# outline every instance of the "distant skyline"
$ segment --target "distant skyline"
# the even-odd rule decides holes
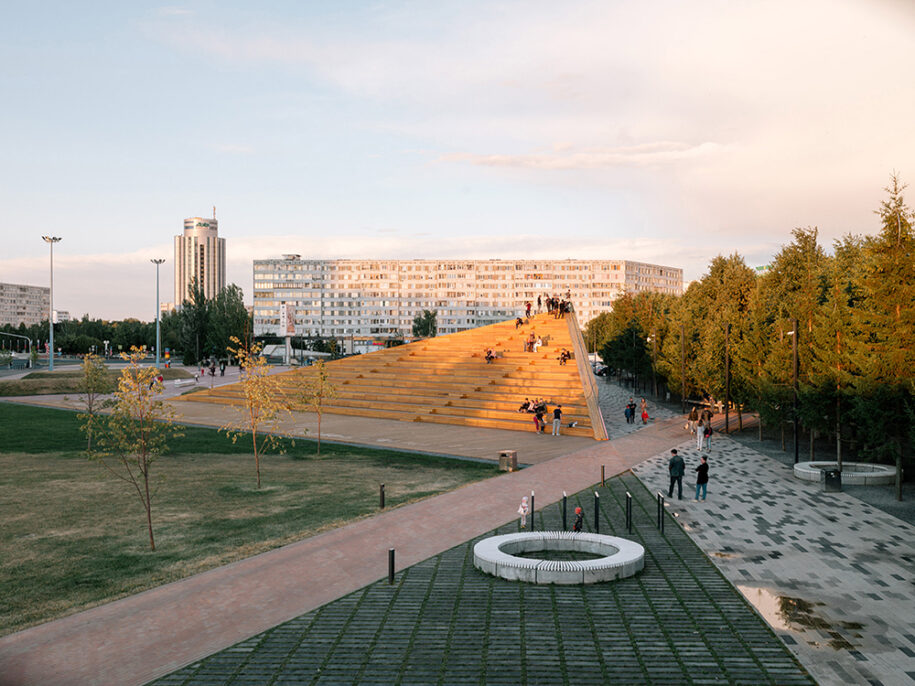
[[[74,316],[155,318],[155,257],[162,258],[161,300],[172,299],[173,241],[186,217],[211,216],[214,204],[227,248],[227,281],[241,285],[250,304],[252,260],[292,253],[325,258],[624,258],[684,268],[686,281],[699,277],[715,255],[740,252],[751,266],[766,264],[797,227],[818,226],[825,246],[846,233],[874,234],[880,225],[875,214],[894,169],[909,183],[908,205],[915,205],[915,85],[915,4],[906,0],[717,1],[570,2],[345,2],[193,2],[158,5],[135,3],[20,3],[7,6],[0,26],[2,174],[0,178],[0,282],[48,284],[48,249],[41,234],[62,236],[55,248],[55,305]]]

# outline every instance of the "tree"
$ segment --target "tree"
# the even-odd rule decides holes
[[[422,338],[427,337],[435,337],[437,329],[437,315],[436,311],[424,310],[421,314],[415,315],[412,330],[413,336]]]
[[[211,301],[206,298],[203,287],[194,280],[190,286],[189,291],[190,298],[182,303],[180,314],[181,327],[180,332],[181,348],[183,363],[187,365],[196,365],[206,356],[207,335],[210,317]]]
[[[98,413],[100,406],[100,396],[111,393],[113,389],[107,369],[101,359],[93,353],[89,353],[84,358],[81,367],[81,376],[78,384],[78,388],[85,411],[77,416],[83,422],[81,427],[87,437],[87,451],[91,451],[93,430],[99,418]]]
[[[236,284],[230,284],[221,290],[209,304],[207,313],[206,342],[205,349],[214,354],[221,354],[229,348],[233,336],[243,338],[251,329],[249,322],[249,316],[244,304],[242,291]]]
[[[236,345],[227,349],[238,359],[241,372],[241,383],[244,394],[244,402],[235,422],[231,422],[220,428],[230,436],[233,443],[246,434],[250,434],[254,453],[257,489],[261,484],[259,461],[260,454],[266,450],[279,447],[280,439],[276,435],[266,432],[271,428],[275,428],[281,415],[288,414],[288,406],[283,400],[282,390],[275,378],[269,376],[269,366],[265,357],[260,354],[263,347],[257,344],[250,345],[233,336],[230,340]]]
[[[158,398],[164,389],[158,379],[158,370],[152,367],[141,367],[139,363],[143,356],[143,352],[135,347],[129,353],[121,356],[129,363],[120,375],[112,412],[99,425],[95,450],[89,453],[90,459],[98,462],[111,474],[128,484],[135,491],[145,510],[151,551],[155,549],[151,511],[155,489],[152,485],[151,469],[157,457],[167,451],[167,440],[181,435],[180,428],[174,424],[173,411]]]
[[[320,455],[321,437],[321,422],[325,401],[336,396],[336,387],[331,381],[324,361],[320,360],[309,369],[300,369],[297,374],[297,381],[299,388],[297,395],[298,403],[317,414],[317,454]]]

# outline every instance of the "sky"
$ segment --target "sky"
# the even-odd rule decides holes
[[[686,281],[700,277],[714,256],[738,252],[752,266],[766,264],[797,227],[817,226],[825,246],[846,233],[873,234],[880,228],[875,213],[894,170],[907,183],[915,180],[915,3],[905,0],[682,0],[354,2],[64,2],[18,3],[5,1],[0,34],[0,281],[47,286],[50,259],[42,234],[62,237],[54,251],[55,306],[77,316],[155,318],[155,258],[163,258],[160,300],[170,301],[173,293],[173,241],[187,217],[216,215],[227,246],[227,281],[239,284],[251,303],[252,260],[292,253],[325,258],[627,258],[683,268]]]

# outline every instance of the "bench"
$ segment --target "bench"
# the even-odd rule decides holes
[[[174,381],[174,387],[181,387],[189,385],[197,385],[197,379],[189,378],[191,379],[178,379]]]

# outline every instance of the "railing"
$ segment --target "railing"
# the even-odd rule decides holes
[[[608,435],[598,401],[598,388],[590,364],[587,351],[574,310],[570,309],[564,316],[566,320],[573,349],[573,355],[578,368],[589,413],[596,440],[608,440]]]

